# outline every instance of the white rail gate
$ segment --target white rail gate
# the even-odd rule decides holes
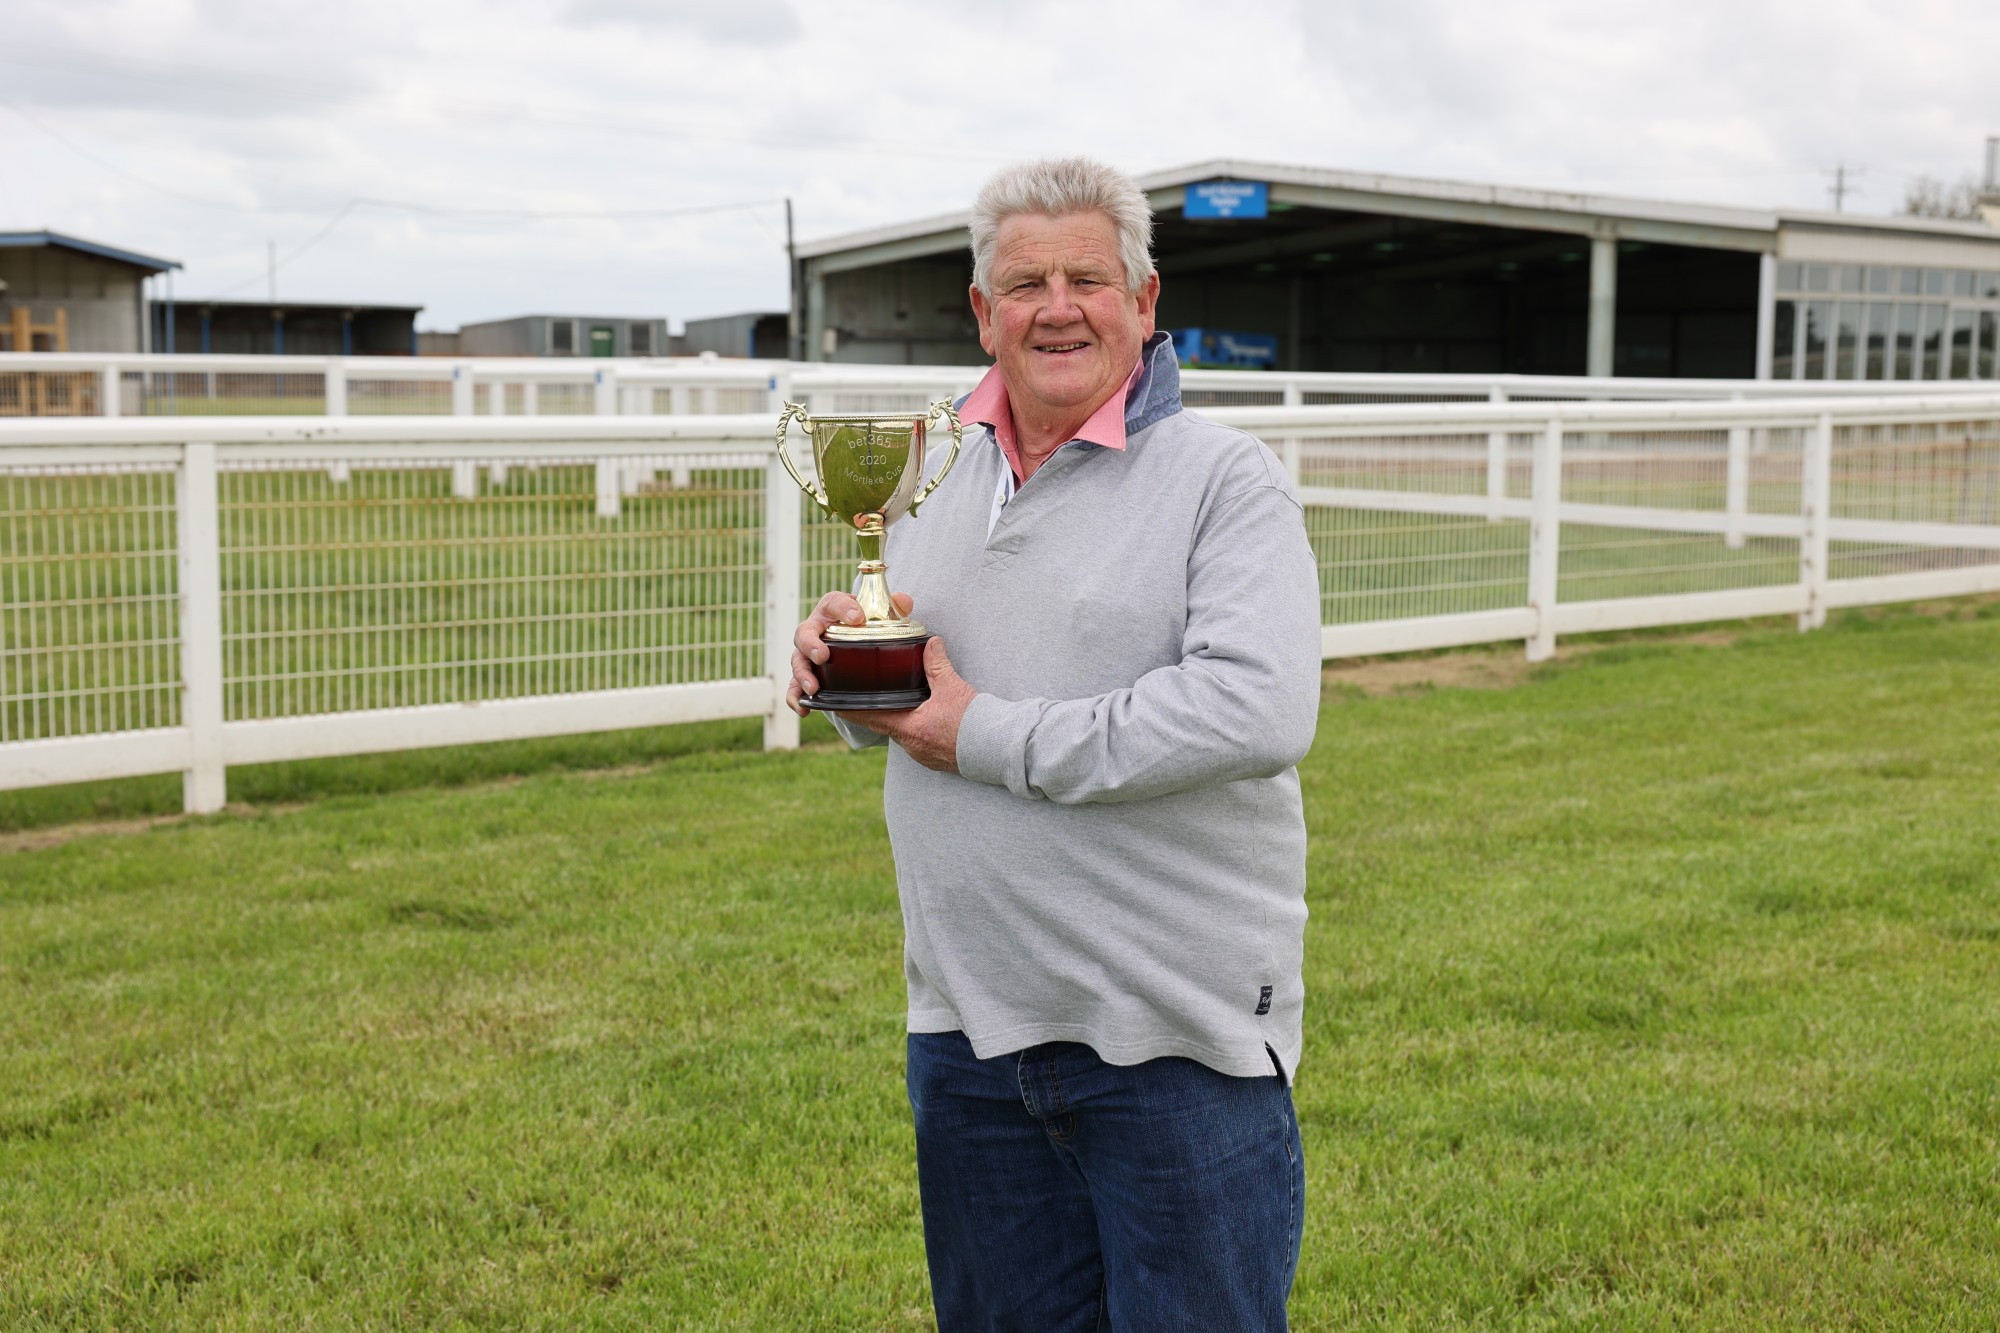
[[[808,600],[852,571],[851,536],[811,514],[774,458],[771,413],[109,418],[0,422],[0,789],[180,771],[190,811],[220,808],[230,765],[735,717],[762,717],[769,747],[796,745],[797,721],[782,707],[791,629]],[[1834,607],[2000,590],[2000,394],[1955,392],[1749,402],[1524,402],[1216,407],[1209,414],[1265,439],[1298,483],[1321,572],[1324,652],[1335,658],[1518,639],[1540,659],[1562,634],[1782,614],[1812,628]],[[889,379],[875,386],[821,382],[813,394],[934,392]]]

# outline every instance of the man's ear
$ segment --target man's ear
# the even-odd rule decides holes
[[[1149,275],[1136,294],[1137,311],[1143,330],[1143,338],[1150,338],[1156,329],[1156,312],[1161,283],[1158,272]]]
[[[996,356],[992,334],[992,311],[985,295],[976,283],[969,286],[969,300],[978,322],[980,344],[988,356]]]

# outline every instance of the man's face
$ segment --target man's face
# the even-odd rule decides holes
[[[996,360],[1016,411],[1061,417],[1094,410],[1111,396],[1133,369],[1144,341],[1152,334],[1160,279],[1153,274],[1137,292],[1128,291],[1114,223],[1103,213],[1091,212],[1057,216],[1026,214],[1007,218],[997,232],[991,276],[992,299],[974,285],[970,297],[979,322],[981,346]]]

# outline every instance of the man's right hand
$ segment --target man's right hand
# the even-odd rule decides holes
[[[802,718],[808,712],[801,700],[816,691],[819,686],[811,666],[827,661],[828,651],[823,637],[826,629],[835,624],[860,625],[866,622],[858,602],[850,593],[835,591],[822,597],[812,613],[795,630],[792,660],[792,678],[787,690],[786,705]],[[906,593],[892,593],[892,601],[899,614],[908,617],[914,602]]]

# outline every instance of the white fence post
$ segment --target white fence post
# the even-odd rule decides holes
[[[1741,548],[1745,545],[1744,522],[1749,506],[1749,464],[1750,430],[1745,427],[1735,427],[1728,430],[1725,487],[1725,545],[1729,548]]]
[[[523,386],[523,415],[532,416],[539,415],[539,382],[531,378],[524,381]]]
[[[1298,487],[1303,486],[1301,444],[1297,435],[1287,433],[1281,442],[1280,453],[1285,471],[1293,486]],[[1283,384],[1283,406],[1296,407],[1303,405],[1303,389],[1295,378],[1288,377]]]
[[[1508,475],[1508,431],[1496,430],[1487,433],[1486,488],[1488,500],[1488,522],[1499,523],[1503,519],[1502,505],[1507,497]],[[1489,391],[1489,401],[1496,404],[1508,402],[1508,396],[1505,388],[1495,385]]]
[[[798,748],[800,731],[799,720],[784,703],[791,674],[792,635],[799,618],[801,591],[801,550],[802,494],[775,454],[766,463],[764,517],[766,567],[765,630],[765,671],[773,686],[772,705],[764,723],[764,743],[766,750]]]
[[[594,406],[595,415],[619,415],[618,385],[615,379],[603,369],[595,371]]]
[[[337,359],[330,358],[324,372],[325,415],[332,417],[348,415],[347,388],[347,373],[345,365]]]
[[[455,460],[451,465],[451,490],[454,498],[464,500],[472,500],[478,497],[477,463],[471,460]]]
[[[106,366],[101,372],[100,395],[101,415],[108,418],[121,417],[122,403],[122,373],[119,367],[114,363]]]
[[[182,691],[181,719],[189,737],[189,767],[183,772],[183,806],[188,813],[211,813],[222,809],[226,800],[226,776],[222,748],[224,709],[219,504],[216,452],[213,443],[185,444],[176,506],[177,524]]]
[[[1807,596],[1806,609],[1799,615],[1799,628],[1803,631],[1823,627],[1827,617],[1826,596],[1829,573],[1830,544],[1828,528],[1832,491],[1832,425],[1830,416],[1822,414],[1806,437],[1802,465],[1801,490],[1802,535],[1800,547],[1800,577]]]
[[[452,369],[452,415],[468,417],[475,415],[474,400],[474,383],[471,366],[457,363]]]
[[[1527,644],[1527,659],[1534,663],[1552,658],[1555,650],[1555,613],[1559,581],[1560,562],[1563,424],[1559,418],[1552,418],[1537,444],[1533,457],[1532,512],[1529,540],[1528,603],[1537,614],[1536,632]]]
[[[594,468],[595,490],[595,512],[597,517],[603,519],[617,519],[621,512],[620,476],[624,466],[622,460],[610,459],[598,459]]]

